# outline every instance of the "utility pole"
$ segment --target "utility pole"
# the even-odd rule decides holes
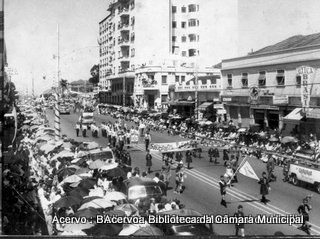
[[[55,139],[57,142],[60,138],[60,120],[59,103],[59,93],[60,75],[60,45],[59,40],[60,42],[59,35],[59,24],[58,26],[57,34],[58,40],[58,57],[57,62],[58,60],[58,66],[57,64],[58,70],[57,75],[58,79],[56,91],[56,95],[55,112],[54,124],[55,130]]]
[[[126,93],[125,84],[125,74],[123,77],[123,101],[122,104],[124,108],[125,106]]]
[[[196,67],[195,72],[195,116],[197,120],[199,117],[198,102],[198,66],[196,62],[195,65],[195,69]]]

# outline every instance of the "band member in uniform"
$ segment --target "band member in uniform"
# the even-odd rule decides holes
[[[86,124],[82,124],[82,133],[83,137],[86,137],[87,127],[87,125]]]
[[[310,235],[310,229],[311,225],[309,223],[309,214],[312,209],[312,207],[309,203],[309,200],[310,202],[312,196],[310,195],[303,199],[303,204],[300,205],[297,210],[300,215],[302,215],[303,219],[303,223],[299,229],[303,230],[304,231],[309,235]]]
[[[192,153],[189,149],[186,153],[186,158],[187,168],[190,169],[190,163],[192,163]]]
[[[269,191],[269,186],[270,188],[269,182],[270,182],[268,178],[267,177],[266,171],[262,173],[262,179],[261,177],[258,183],[260,184],[260,193],[262,196],[261,202],[265,204],[269,201],[265,196],[268,195]]]
[[[245,237],[244,224],[245,223],[236,223],[235,226],[235,236],[239,236],[239,232],[240,230],[240,235],[241,237]],[[244,206],[240,205],[239,204],[237,212],[235,212],[234,217],[240,218],[244,218],[243,207]]]
[[[76,133],[77,137],[79,137],[80,125],[80,124],[78,121],[76,124]]]
[[[152,161],[152,155],[151,155],[149,150],[147,150],[146,160],[146,164],[149,175],[151,173]]]
[[[227,188],[227,182],[225,180],[224,176],[222,175],[221,174],[219,183],[220,187],[220,193],[222,198],[220,204],[224,206],[224,207],[228,207],[227,206],[225,199],[226,192]]]
[[[145,135],[145,147],[147,152],[148,150],[148,148],[151,141],[151,136],[148,130]]]

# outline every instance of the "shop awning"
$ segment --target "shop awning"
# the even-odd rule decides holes
[[[212,102],[206,102],[202,104],[197,108],[200,110],[205,110],[214,103]]]
[[[296,121],[300,121],[303,117],[302,112],[302,108],[296,108],[282,119],[285,119],[283,120]]]
[[[169,104],[173,106],[190,106],[194,105],[195,102],[193,101],[179,101],[175,102],[170,102]]]

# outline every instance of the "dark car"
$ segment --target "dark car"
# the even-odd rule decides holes
[[[213,225],[211,224],[203,224],[199,223],[191,224],[170,224],[165,223],[161,224],[156,224],[156,226],[162,230],[165,234],[167,236],[209,236],[214,235]],[[183,217],[191,216],[195,216],[198,217],[203,216],[202,214],[194,210],[190,209],[177,209],[179,210],[175,210],[160,212],[157,214],[162,215],[175,215]]]
[[[143,199],[141,198],[148,199],[155,198],[156,202],[159,202],[163,193],[158,183],[157,184],[154,180],[147,178],[140,178],[134,177],[125,181],[126,187],[126,193],[130,202],[134,202],[138,199]]]

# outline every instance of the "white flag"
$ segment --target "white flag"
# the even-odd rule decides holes
[[[252,167],[251,166],[247,160],[244,164],[243,162],[243,164],[239,170],[239,172],[245,176],[258,180],[259,180],[259,178],[256,174]]]

